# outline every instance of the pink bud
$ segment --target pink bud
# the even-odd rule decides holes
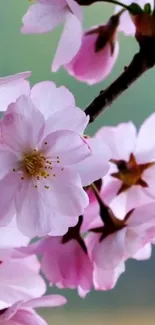
[[[80,49],[76,55],[65,67],[66,70],[77,79],[81,81],[85,82],[91,85],[99,82],[106,78],[111,71],[115,63],[119,50],[119,45],[116,39],[116,33],[118,22],[118,17],[113,16],[108,23],[108,24],[100,26],[95,27],[92,29],[85,32],[82,39],[82,44]]]

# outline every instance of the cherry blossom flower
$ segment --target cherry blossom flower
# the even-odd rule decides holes
[[[29,9],[23,18],[23,22],[22,33],[26,34],[33,33],[33,34],[40,33],[46,33],[52,30],[57,26],[63,22],[64,22],[64,29],[62,33],[61,37],[52,66],[52,70],[56,72],[61,65],[66,64],[73,58],[80,48],[82,36],[82,24],[81,26],[82,18],[82,10],[78,4],[73,0],[59,0],[61,1],[53,0],[38,0],[35,4],[30,5]]]
[[[27,301],[21,300],[12,305],[8,308],[2,309],[0,311],[0,324],[5,325],[11,325],[15,324],[22,325],[47,325],[47,324],[33,309],[33,308],[44,307],[54,307],[62,305],[66,303],[66,299],[62,296],[58,295],[47,295],[49,296],[45,296],[34,299],[28,300]]]
[[[155,139],[153,135],[155,119],[155,115],[154,113],[146,119],[140,128],[138,135],[135,127],[132,122],[119,124],[117,127],[104,127],[98,132],[97,136],[103,139],[104,143],[106,138],[106,143],[110,148],[112,157],[111,162],[111,166],[108,173],[104,178],[104,185],[101,191],[105,203],[110,205],[115,214],[119,214],[119,218],[123,218],[128,211],[134,208],[150,202],[154,201],[155,197],[154,174],[155,176]]]
[[[78,163],[92,154],[83,137],[78,133],[67,129],[64,122],[64,129],[57,127],[57,132],[54,118],[47,122],[50,132],[47,133],[46,126],[46,122],[40,111],[36,109],[31,100],[27,96],[22,96],[17,99],[16,103],[11,104],[5,114],[1,124],[1,128],[3,144],[1,144],[0,151],[1,160],[0,165],[1,174],[0,177],[0,186],[2,193],[0,200],[1,212],[1,226],[8,225],[16,211],[17,224],[21,232],[25,235],[31,237],[44,235],[51,232],[54,235],[62,235],[67,231],[68,227],[77,223],[77,216],[83,213],[84,208],[88,205],[88,198],[86,193],[82,188],[80,175],[69,166]],[[74,115],[72,115],[74,121]]]
[[[130,36],[130,35],[134,36],[136,31],[135,25],[130,16],[127,10],[121,15],[119,27],[119,31],[123,32],[127,35]],[[145,1],[147,0],[137,0],[133,2],[136,3],[143,9],[145,4],[149,3],[151,6],[152,8],[154,3],[153,0]],[[129,0],[126,0],[122,2],[127,5],[133,4],[131,3],[134,1]],[[115,11],[116,13],[120,11],[121,7],[117,5]]]
[[[50,122],[52,119],[52,123],[55,130],[62,129],[67,129],[75,131],[82,135],[88,123],[89,119],[82,110],[76,107],[75,100],[72,94],[66,87],[62,86],[57,88],[53,82],[49,81],[43,81],[33,86],[30,92],[30,97],[34,104],[42,113],[47,121],[45,133],[50,132]],[[111,154],[109,149],[103,142],[103,141],[95,137],[91,138],[85,136],[85,140],[91,149],[92,153],[89,157],[75,165],[72,166],[80,175],[83,186],[88,186],[94,181],[98,179],[103,177],[107,172],[109,168],[109,159],[111,158]],[[72,117],[74,113],[74,121]]]
[[[45,276],[49,281],[51,286],[55,285],[59,288],[68,288],[72,289],[76,288],[78,292],[81,297],[85,297],[87,293],[91,290],[92,284],[92,265],[87,253],[87,249],[80,233],[80,230],[82,222],[82,217],[80,217],[79,221],[75,227],[69,228],[68,232],[62,237],[54,237],[48,236],[44,239],[42,239],[35,243],[30,245],[25,248],[21,248],[17,250],[23,254],[30,255],[35,253],[41,255],[41,269]]]
[[[5,308],[9,306],[19,300],[25,300],[37,297],[44,294],[46,289],[45,282],[39,274],[40,270],[40,265],[35,255],[24,257],[20,256],[20,254],[15,250],[11,249],[7,249],[2,247],[0,250],[0,309]]]
[[[155,217],[154,215],[155,203],[150,203],[134,210],[129,213],[121,220],[116,217],[108,207],[104,206],[102,212],[102,219],[105,219],[104,225],[101,221],[95,225],[98,225],[92,229],[92,233],[89,233],[86,238],[86,244],[90,258],[93,264],[93,281],[96,290],[108,290],[114,287],[119,277],[125,270],[125,266],[124,262],[129,258],[133,258],[140,260],[149,258],[151,253],[150,244],[155,234]]]
[[[101,81],[106,78],[111,71],[116,61],[118,55],[119,49],[119,44],[116,39],[118,23],[119,21],[119,17],[113,16],[106,25],[103,25],[92,28],[84,33],[81,46],[77,54],[73,58],[65,67],[69,73],[77,79],[81,81],[85,82],[91,85]],[[89,56],[86,54],[89,53]]]
[[[37,84],[30,90],[30,86],[28,83],[29,89],[28,93],[33,103],[43,114],[46,121],[44,131],[44,136],[48,136],[49,133],[51,133],[51,124],[52,126],[52,132],[64,129],[74,131],[83,135],[84,130],[88,123],[89,118],[85,114],[84,112],[75,106],[75,101],[73,96],[70,91],[66,88],[62,86],[58,88],[56,86],[53,82],[49,81],[45,81]],[[87,186],[97,179],[103,177],[107,173],[109,166],[108,162],[111,156],[108,148],[103,142],[98,139],[94,138],[85,138],[84,141],[91,149],[92,153],[89,158],[86,158],[75,164],[69,165],[72,170],[80,175],[81,181],[83,186]],[[63,233],[67,232],[68,222],[64,229],[64,222],[62,223]],[[24,108],[25,107],[21,108],[21,113],[24,114]],[[7,93],[5,93],[4,100],[7,100]],[[52,234],[56,233],[57,229],[56,228]],[[15,104],[11,105],[13,106],[15,111]],[[5,208],[9,208],[8,203]],[[13,216],[13,210],[10,215]],[[17,109],[17,113],[19,113],[18,108]],[[61,231],[59,234],[62,235]],[[68,225],[71,226],[71,223]],[[65,218],[65,216],[64,219],[69,220]],[[69,221],[73,220],[73,218]],[[77,218],[75,222],[77,222]]]

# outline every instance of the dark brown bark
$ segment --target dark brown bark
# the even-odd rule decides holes
[[[127,89],[142,75],[151,68],[155,65],[155,37],[143,37],[137,36],[137,40],[140,46],[140,50],[134,57],[132,61],[129,66],[124,68],[124,70],[120,76],[107,88],[101,92],[85,110],[86,115],[90,115],[90,123],[94,121],[98,115],[102,112],[109,106]]]

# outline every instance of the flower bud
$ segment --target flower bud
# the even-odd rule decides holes
[[[85,32],[82,39],[82,43],[80,48],[78,52],[74,58],[66,66],[65,64],[65,69],[78,80],[85,82],[91,85],[101,81],[110,73],[113,67],[117,57],[119,49],[119,46],[117,40],[117,29],[119,22],[119,15],[115,15],[110,18],[109,22],[105,25],[98,26],[91,29]]]

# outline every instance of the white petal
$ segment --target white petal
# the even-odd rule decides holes
[[[63,32],[61,36],[54,59],[52,65],[52,71],[56,72],[61,66],[66,64],[69,63],[76,54],[78,51],[81,45],[82,39],[82,28],[80,20],[74,15],[70,12],[66,15],[66,20]]]
[[[54,115],[53,114],[66,108],[73,107],[75,106],[75,101],[73,96],[69,90],[66,87],[62,86],[57,88],[55,84],[51,81],[42,81],[44,82],[37,83],[31,90],[31,98],[36,107],[40,110],[45,117],[46,118],[47,118]]]
[[[23,26],[21,30],[23,34],[36,33],[44,33],[48,32],[53,29],[62,22],[65,16],[66,11],[65,7],[60,8],[59,6],[50,4],[42,4],[36,3],[38,4],[30,5],[29,9],[23,18]]]
[[[136,141],[136,129],[132,122],[127,122],[129,123],[122,123],[115,127],[104,127],[99,130],[96,135],[102,139],[104,143],[108,145],[110,149],[112,154],[112,158],[117,159],[123,159],[127,161],[128,161],[129,158],[135,147]]]
[[[88,138],[87,141],[92,151],[92,155],[81,162],[73,166],[72,168],[77,171],[80,175],[82,182],[83,186],[87,186],[94,182],[94,181],[104,177],[108,171],[109,167],[109,163],[108,162],[111,156],[110,151],[106,145],[105,146],[103,142],[98,139],[92,138]]]

